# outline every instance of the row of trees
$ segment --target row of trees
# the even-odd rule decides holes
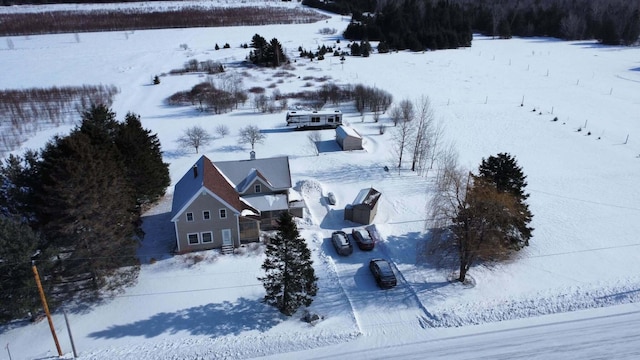
[[[41,151],[28,151],[22,156],[11,155],[4,161],[0,170],[0,260],[0,273],[12,275],[0,277],[0,295],[3,307],[1,316],[3,320],[24,316],[29,312],[36,314],[39,302],[37,291],[31,285],[30,260],[34,258],[39,267],[52,307],[71,297],[78,296],[99,297],[110,292],[118,291],[136,281],[139,268],[136,257],[138,242],[143,236],[140,217],[142,209],[162,196],[170,181],[167,163],[163,162],[159,142],[156,136],[142,127],[139,116],[129,112],[123,122],[118,122],[114,113],[105,105],[97,105],[83,112],[81,123],[66,136],[55,136]],[[26,240],[19,244],[12,234]]]
[[[464,8],[455,2],[451,1],[428,1],[405,0],[401,1],[378,1],[377,10],[373,15],[354,15],[352,21],[344,32],[344,36],[349,39],[358,40],[381,41],[384,49],[390,49],[419,51],[465,47],[471,45],[472,35],[470,23],[465,17]]]
[[[438,256],[438,260],[442,265],[457,264],[459,281],[464,283],[468,271],[472,265],[481,262],[488,263],[512,259],[519,249],[529,244],[533,229],[529,225],[533,217],[526,202],[528,195],[525,191],[526,177],[514,157],[507,153],[503,153],[483,159],[476,175],[458,166],[456,154],[450,151],[443,158],[442,166],[437,175],[436,190],[430,204],[430,219],[427,223],[432,235],[429,252]]]
[[[70,123],[78,120],[79,109],[85,109],[93,103],[111,104],[114,97],[119,91],[114,85],[99,85],[95,86],[85,85],[77,86],[0,90],[0,127],[1,131],[0,140],[0,155],[17,148],[27,137],[44,128],[58,126],[66,123]]]
[[[215,138],[204,128],[196,125],[185,130],[182,136],[178,138],[177,143],[183,148],[193,148],[197,154],[200,148],[211,144]],[[256,144],[262,144],[266,138],[266,135],[260,131],[258,127],[254,125],[247,125],[239,130],[238,135],[238,144],[250,144],[253,151]],[[223,137],[229,134],[229,128],[224,125],[218,125],[215,130],[219,136]]]
[[[429,97],[423,97],[414,103],[407,99],[401,101],[391,108],[389,116],[394,125],[393,136],[393,144],[395,153],[398,159],[398,169],[400,169],[407,156],[410,156],[411,166],[411,171],[415,171],[426,176],[434,164],[441,154],[443,129],[442,125],[436,121],[431,103]]]
[[[550,36],[568,40],[597,39],[606,45],[632,45],[637,43],[640,35],[640,4],[636,1],[614,0],[560,0],[495,1],[481,2],[466,0],[461,0],[466,9],[467,16],[473,28],[485,34],[507,38],[513,36]]]
[[[268,7],[247,6],[239,7],[216,7],[186,6],[179,9],[166,10],[132,9],[109,9],[86,11],[51,11],[3,14],[3,21],[0,30],[0,36],[11,36],[58,33],[71,33],[113,31],[126,31],[150,29],[233,26],[252,26],[274,24],[292,24],[316,22],[327,18],[326,16],[304,8]]]
[[[472,30],[483,34],[508,38],[514,36],[550,36],[569,40],[596,39],[607,45],[637,45],[640,34],[640,5],[637,1],[615,0],[491,0],[483,1],[467,0],[445,1],[389,0],[355,1],[339,0],[328,2],[305,0],[304,4],[343,14],[352,14],[352,21],[344,34],[346,38],[358,40],[381,40],[382,52],[388,49],[408,49],[416,51],[470,46]]]

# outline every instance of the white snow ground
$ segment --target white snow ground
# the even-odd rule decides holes
[[[268,39],[277,37],[295,60],[298,46],[311,50],[323,44],[336,44],[337,36],[319,35],[320,28],[345,29],[348,19],[333,15],[330,20],[308,25],[183,29],[79,34],[79,43],[73,34],[20,37],[0,40],[0,66],[11,71],[2,74],[0,84],[6,89],[91,84],[115,84],[121,90],[112,108],[121,120],[128,110],[140,114],[144,125],[159,135],[174,184],[199,156],[178,148],[175,140],[186,127],[199,124],[213,132],[218,123],[228,125],[232,132],[202,151],[215,161],[248,158],[248,148],[237,144],[237,129],[255,123],[268,135],[264,144],[256,147],[258,157],[289,155],[293,182],[309,204],[309,213],[299,225],[313,252],[320,291],[310,310],[327,318],[313,327],[295,317],[287,319],[259,302],[264,292],[257,278],[263,258],[259,246],[239,256],[219,256],[215,252],[169,257],[174,234],[168,219],[170,196],[145,216],[146,237],[139,254],[144,263],[138,284],[111,300],[81,309],[69,308],[69,320],[81,359],[286,358],[436,358],[459,359],[494,358],[637,358],[640,341],[638,330],[640,290],[639,240],[640,192],[637,182],[640,174],[640,48],[601,47],[593,42],[565,42],[541,38],[502,41],[476,36],[471,48],[438,52],[375,54],[368,58],[347,58],[343,65],[333,56],[321,62],[297,59],[284,77],[279,69],[246,69],[239,66],[249,51],[238,47],[257,33]],[[380,136],[370,113],[363,118],[350,106],[342,106],[347,121],[365,137],[364,151],[338,152],[332,131],[322,131],[321,155],[313,156],[305,133],[286,131],[283,113],[261,115],[248,106],[224,115],[203,114],[190,107],[167,107],[162,101],[176,91],[185,90],[206,78],[197,75],[162,76],[160,86],[149,85],[153,75],[166,73],[193,58],[220,60],[230,72],[242,73],[244,88],[256,86],[288,92],[311,89],[325,82],[372,85],[392,93],[395,101],[430,96],[437,117],[446,127],[446,139],[455,143],[462,163],[473,171],[484,157],[507,151],[515,156],[527,176],[535,236],[516,262],[492,267],[474,267],[470,273],[477,285],[471,289],[447,282],[448,270],[439,270],[420,257],[431,180],[406,170],[385,172],[383,166],[394,167],[391,126]],[[328,242],[331,231],[357,226],[342,220],[344,207],[361,189],[371,185],[383,193],[375,226],[382,240],[371,254],[356,250],[351,257],[338,257]],[[0,344],[16,359],[45,359],[57,356],[46,322],[32,324],[19,322],[0,328]],[[375,255],[393,260],[400,279],[397,289],[378,291],[365,263]],[[73,357],[61,312],[54,315],[54,323],[66,357]],[[40,132],[22,147],[40,148],[54,133],[68,131],[68,127]],[[321,195],[334,191],[339,202],[331,207]],[[213,50],[215,44],[231,43],[232,49]],[[0,12],[21,11],[19,7],[0,8]],[[298,6],[294,4],[268,3],[272,6]]]

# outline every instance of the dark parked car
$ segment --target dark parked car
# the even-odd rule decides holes
[[[332,233],[331,239],[334,247],[339,255],[347,256],[353,253],[353,247],[349,239],[347,234],[343,231],[336,231]]]
[[[370,234],[366,230],[361,228],[357,228],[352,230],[352,235],[356,243],[361,250],[371,250],[374,248],[375,244]]]
[[[387,260],[381,259],[370,259],[369,267],[379,287],[384,289],[388,289],[396,286],[397,282],[396,277],[391,266]]]

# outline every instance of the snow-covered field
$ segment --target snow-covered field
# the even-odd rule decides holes
[[[297,58],[297,48],[315,49],[323,44],[335,46],[338,36],[319,35],[322,28],[344,29],[349,19],[334,15],[329,20],[307,25],[185,29],[79,34],[79,43],[73,34],[21,37],[0,40],[0,65],[4,70],[0,84],[5,89],[90,84],[115,84],[121,91],[112,107],[121,120],[129,110],[142,116],[143,125],[159,135],[174,184],[200,155],[180,149],[175,140],[185,128],[199,124],[212,132],[219,123],[229,125],[232,133],[200,151],[215,161],[248,158],[249,147],[237,144],[237,129],[250,123],[258,126],[268,135],[264,144],[256,146],[257,157],[289,155],[293,182],[310,208],[299,226],[313,253],[320,291],[310,310],[327,318],[313,327],[299,320],[299,315],[288,319],[261,303],[263,289],[257,278],[263,258],[261,247],[249,247],[243,255],[221,256],[214,252],[197,255],[168,256],[175,235],[168,216],[171,194],[146,215],[144,229],[147,235],[139,253],[144,262],[138,284],[116,298],[79,310],[69,309],[69,321],[81,359],[283,358],[423,358],[428,351],[436,358],[634,358],[640,348],[637,326],[640,295],[640,186],[640,48],[601,47],[594,42],[563,42],[545,38],[498,40],[476,36],[472,48],[422,53],[401,52],[340,61],[332,56],[321,62]],[[515,262],[492,267],[473,267],[470,273],[477,285],[471,289],[446,281],[451,270],[439,269],[424,261],[420,251],[425,237],[426,206],[432,180],[406,170],[385,172],[383,166],[394,167],[391,127],[381,136],[371,114],[358,115],[350,104],[342,106],[346,120],[365,137],[364,151],[339,152],[331,130],[322,130],[322,152],[317,157],[309,147],[306,133],[285,130],[284,113],[260,114],[249,105],[224,115],[203,114],[190,107],[167,107],[163,100],[175,92],[187,89],[206,78],[196,75],[162,76],[160,86],[149,85],[153,76],[178,68],[190,59],[222,61],[230,72],[242,73],[244,88],[259,86],[284,93],[314,88],[328,82],[374,86],[392,93],[396,101],[429,96],[437,118],[444,124],[447,141],[455,142],[462,164],[475,171],[482,158],[505,151],[515,156],[527,176],[535,237]],[[357,226],[343,220],[343,209],[361,189],[372,186],[383,193],[375,225],[382,239],[371,254],[356,249],[351,257],[338,257],[328,241],[331,231]],[[17,323],[0,329],[0,344],[16,359],[55,358],[57,354],[46,321],[35,324]],[[281,69],[246,69],[239,65],[249,51],[239,47],[257,33],[267,39],[278,38],[294,60],[288,77],[280,75]],[[393,260],[400,279],[396,289],[379,291],[365,264],[373,256]],[[73,356],[61,312],[54,315],[54,323],[66,357]],[[67,131],[68,127],[41,132],[22,147],[40,148],[54,133]],[[331,190],[339,201],[332,207],[322,198]],[[214,44],[231,43],[231,49],[214,50]],[[385,114],[381,121],[392,127]]]

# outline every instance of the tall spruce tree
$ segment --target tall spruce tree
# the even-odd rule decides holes
[[[163,162],[160,143],[156,134],[151,134],[151,131],[143,128],[138,115],[129,112],[125,118],[125,122],[118,127],[115,140],[117,148],[122,156],[127,177],[134,190],[135,200],[138,205],[144,205],[152,203],[164,194],[170,183],[168,164]]]
[[[517,201],[516,213],[512,218],[511,226],[504,231],[505,239],[513,246],[518,249],[529,244],[529,240],[532,236],[533,228],[529,226],[533,216],[525,200],[530,196],[525,191],[525,187],[527,186],[526,177],[523,173],[521,168],[517,163],[514,157],[507,153],[500,153],[496,156],[491,156],[487,159],[483,159],[479,169],[479,176],[485,180],[495,185],[497,191],[511,194]]]
[[[317,292],[317,279],[312,265],[311,254],[305,242],[301,237],[291,214],[284,212],[278,220],[279,227],[277,235],[271,239],[266,251],[266,258],[262,266],[265,271],[265,276],[260,278],[266,291],[264,301],[268,304],[276,307],[282,313],[288,316],[292,315],[302,306],[309,306]]]

